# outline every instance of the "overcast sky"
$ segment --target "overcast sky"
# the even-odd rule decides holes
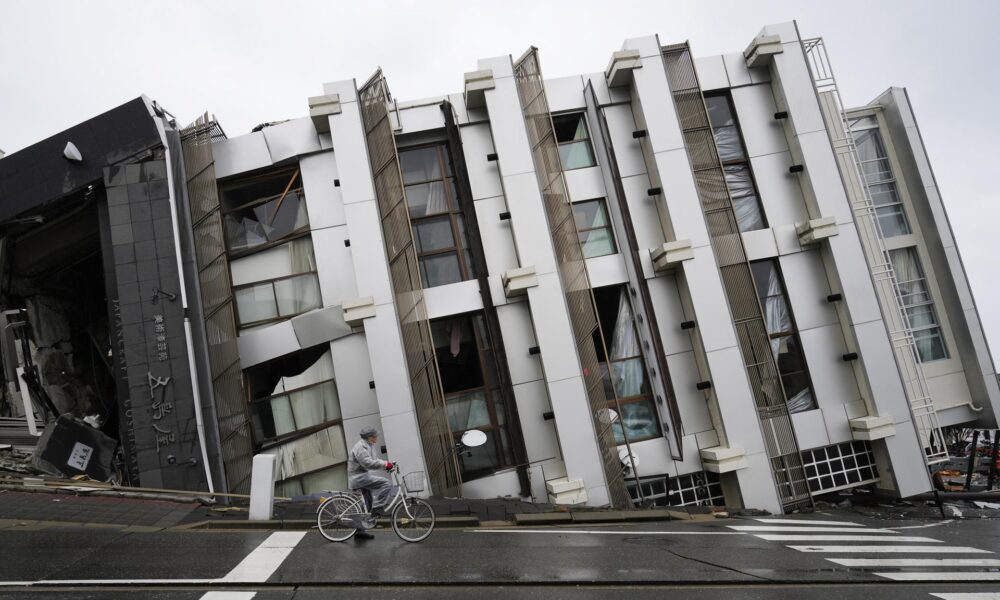
[[[1000,352],[1000,315],[996,300],[1000,292],[1000,204],[996,188],[1000,170],[996,159],[1000,133],[995,105],[1000,97],[997,58],[1000,53],[1000,1],[932,2],[910,0],[770,1],[711,2],[706,0],[630,2],[620,0],[552,2],[542,0],[346,2],[258,1],[128,2],[0,0],[0,148],[8,154],[145,93],[187,124],[203,111],[214,113],[230,136],[242,135],[261,122],[305,116],[308,96],[321,94],[323,82],[354,78],[362,81],[382,65],[395,97],[406,100],[461,91],[463,72],[475,70],[477,58],[520,53],[530,45],[539,47],[546,78],[603,70],[625,38],[658,33],[663,44],[690,40],[696,56],[742,51],[764,24],[797,19],[803,37],[824,36],[846,104],[862,105],[891,85],[907,86],[994,353]]]

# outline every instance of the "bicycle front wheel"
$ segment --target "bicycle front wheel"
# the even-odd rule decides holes
[[[343,521],[344,518],[358,515],[364,512],[361,498],[345,493],[339,493],[325,500],[317,510],[317,525],[320,532],[328,541],[339,542],[348,540],[356,533],[357,529],[351,525]]]
[[[409,542],[419,542],[427,538],[434,529],[435,517],[432,507],[422,499],[416,498],[407,498],[393,509],[391,522],[394,532],[403,540]]]

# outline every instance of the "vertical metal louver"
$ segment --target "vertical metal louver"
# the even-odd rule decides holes
[[[686,43],[663,47],[663,57],[669,85],[673,97],[708,231],[719,268],[755,404],[774,478],[782,503],[787,508],[810,502],[810,497],[802,461],[768,334],[717,150],[689,48]]]
[[[514,75],[548,224],[554,246],[558,271],[565,294],[568,311],[590,405],[592,417],[602,456],[605,476],[612,505],[618,507],[630,506],[631,502],[623,477],[623,469],[617,450],[608,409],[609,400],[606,395],[595,348],[594,333],[599,331],[596,308],[567,190],[545,92],[536,48],[531,48],[514,66]]]
[[[437,495],[456,495],[461,482],[457,460],[453,454],[454,440],[449,425],[419,273],[417,258],[403,187],[393,129],[388,110],[390,96],[384,76],[379,69],[359,91],[360,106],[393,291],[424,455],[433,492]]]
[[[239,359],[232,293],[212,148],[212,138],[217,125],[213,122],[194,125],[182,131],[181,136],[193,234],[208,348],[213,394],[217,416],[218,429],[228,492],[249,493],[253,448],[250,420]]]

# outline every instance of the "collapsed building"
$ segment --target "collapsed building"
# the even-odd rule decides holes
[[[766,27],[742,53],[696,58],[687,44],[662,45],[656,36],[627,40],[603,72],[543,79],[539,52],[480,60],[458,93],[411,102],[394,100],[381,70],[359,87],[353,79],[328,84],[308,102],[309,115],[229,138],[207,115],[186,128],[144,96],[0,160],[0,289],[5,418],[29,421],[70,413],[90,420],[120,444],[115,476],[130,486],[247,492],[254,453],[278,455],[278,494],[291,496],[346,487],[346,448],[366,425],[382,430],[386,455],[426,474],[434,495],[511,496],[570,504],[722,504],[784,511],[808,504],[816,494],[869,485],[901,497],[930,490],[929,467],[948,459],[942,426],[996,427],[1000,388],[975,304],[905,90],[893,87],[864,107],[843,107],[821,38],[802,40],[793,22]],[[454,441],[469,428],[486,432],[487,444],[455,456]]]

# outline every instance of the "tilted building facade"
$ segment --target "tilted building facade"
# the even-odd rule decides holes
[[[696,59],[687,44],[663,45],[656,36],[627,40],[602,72],[544,80],[538,51],[478,61],[460,92],[410,103],[393,99],[381,71],[360,86],[353,80],[325,84],[305,116],[228,138],[207,118],[182,130],[156,105],[142,100],[154,132],[144,150],[99,160],[72,190],[48,190],[38,198],[94,196],[111,324],[120,321],[121,339],[108,346],[116,368],[118,428],[137,483],[246,491],[252,453],[277,453],[279,496],[346,487],[346,449],[367,425],[383,431],[386,456],[428,476],[431,493],[622,506],[638,501],[740,505],[781,512],[810,502],[815,494],[871,484],[903,497],[931,489],[928,466],[948,457],[941,427],[970,423],[995,427],[1000,390],[979,317],[905,91],[893,88],[863,108],[843,110],[821,39],[802,40],[794,23],[766,27],[744,52]],[[455,456],[454,441],[469,428],[487,432],[487,445]],[[20,205],[7,216],[21,220],[38,208]],[[19,160],[16,153],[0,161],[0,175]],[[63,145],[72,129],[45,146]]]

